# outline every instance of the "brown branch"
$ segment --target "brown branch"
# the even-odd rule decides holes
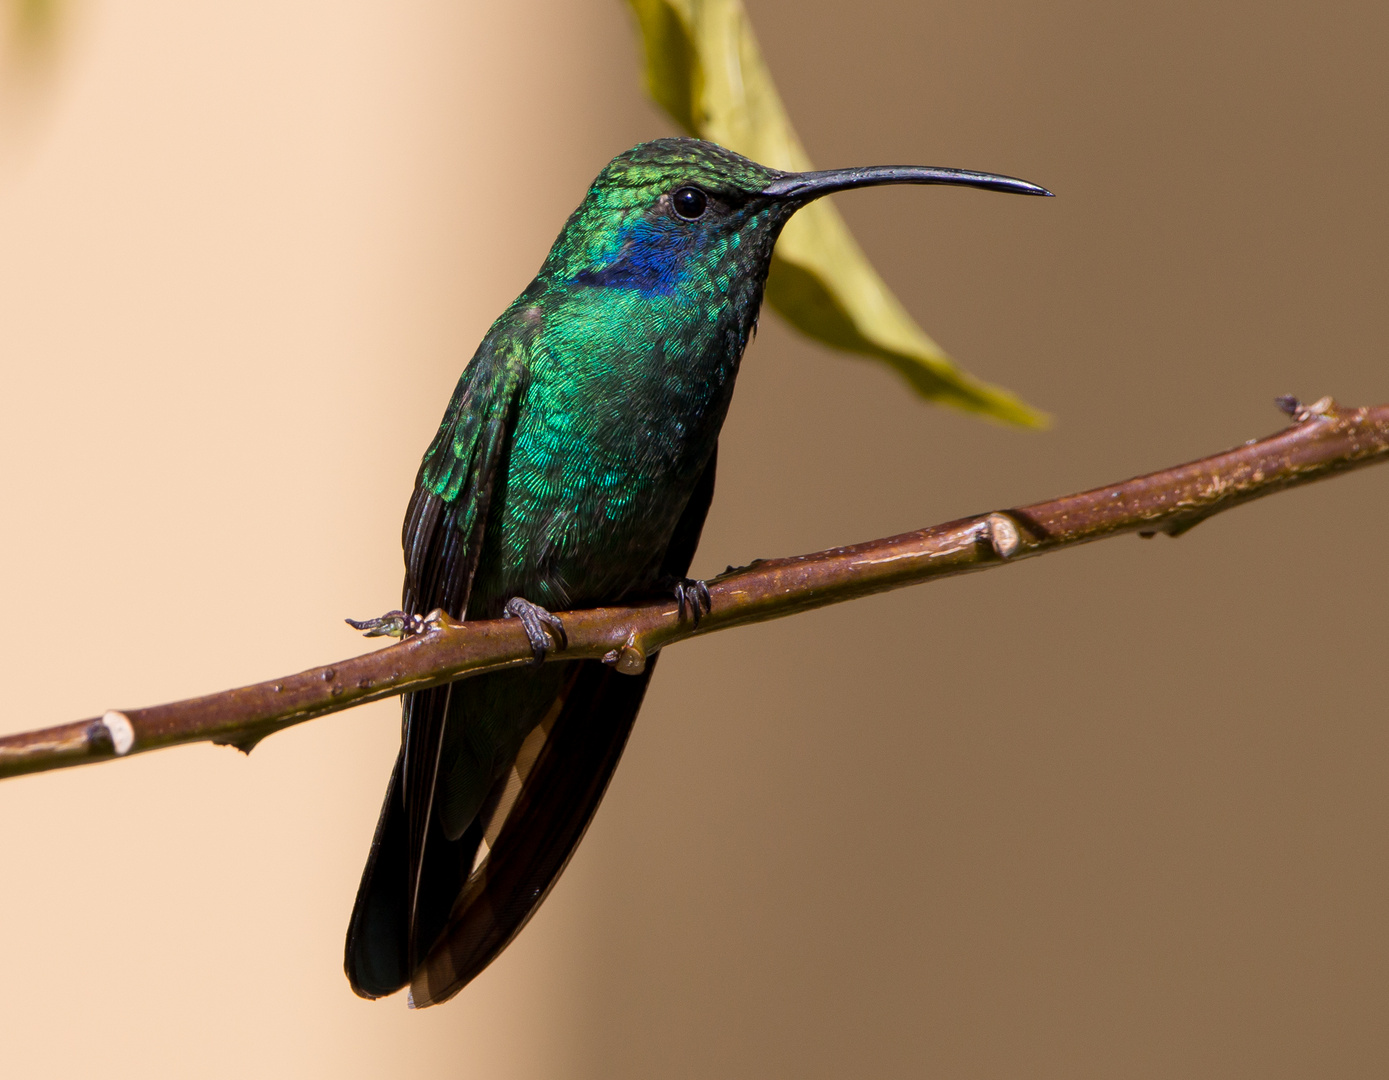
[[[671,601],[571,612],[562,616],[570,644],[556,659],[601,659],[628,673],[640,672],[655,650],[692,636],[761,621],[937,578],[975,571],[1126,532],[1180,534],[1211,515],[1276,491],[1389,459],[1389,406],[1343,410],[1328,398],[1306,407],[1290,399],[1279,399],[1295,423],[1278,434],[1217,455],[1110,486],[1025,507],[967,518],[898,536],[793,558],[757,562],[708,583],[713,606],[696,631]],[[268,733],[332,712],[469,675],[530,662],[526,636],[516,620],[457,622],[435,612],[424,632],[386,648],[281,679],[166,705],[108,713],[102,717],[0,738],[0,777],[67,767],[189,742],[210,741],[249,749]]]

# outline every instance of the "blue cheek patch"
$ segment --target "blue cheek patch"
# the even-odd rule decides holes
[[[690,258],[700,246],[701,236],[697,230],[670,222],[655,223],[641,219],[622,233],[615,259],[602,269],[583,272],[574,278],[577,283],[593,286],[638,290],[644,297],[669,296],[674,292]]]

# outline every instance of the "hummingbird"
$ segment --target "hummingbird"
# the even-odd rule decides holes
[[[405,573],[402,610],[353,625],[372,634],[417,632],[436,608],[459,620],[516,617],[527,632],[535,663],[405,695],[401,741],[347,932],[345,969],[354,992],[373,999],[409,986],[412,1008],[443,1002],[477,976],[518,933],[548,894],[586,830],[626,744],[658,657],[634,676],[597,661],[563,661],[564,625],[554,612],[674,593],[681,617],[698,621],[711,604],[706,586],[686,578],[713,494],[718,442],[745,347],[755,330],[776,239],[796,210],[832,192],[884,184],[945,184],[1040,196],[1051,192],[1013,177],[949,168],[889,165],[796,173],[769,168],[705,140],[663,137],[620,154],[602,170],[558,236],[537,276],[492,325],[462,374],[419,470],[403,526]]]

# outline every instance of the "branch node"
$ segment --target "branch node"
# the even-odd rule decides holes
[[[1339,407],[1331,396],[1324,396],[1317,401],[1306,407],[1304,411],[1305,415],[1304,419],[1309,420],[1315,418],[1333,418],[1339,411]]]
[[[393,610],[380,617],[360,621],[348,618],[343,621],[368,637],[378,637],[387,636],[401,638],[419,633],[424,629],[424,621],[419,615],[411,615],[399,610]]]
[[[612,663],[616,671],[623,674],[632,675],[641,674],[647,666],[648,658],[646,651],[638,644],[636,632],[634,631],[629,634],[623,647],[617,651]],[[608,660],[606,655],[603,660]]]
[[[1296,424],[1303,424],[1315,419],[1332,418],[1340,411],[1336,402],[1329,396],[1325,396],[1310,404],[1304,404],[1294,395],[1282,395],[1274,399],[1275,403],[1280,409],[1291,417]]]
[[[1019,550],[1021,539],[1017,526],[1008,515],[996,512],[989,515],[984,524],[984,533],[997,557],[1003,560],[1010,558]]]
[[[102,716],[100,723],[107,733],[109,737],[116,756],[124,756],[130,752],[135,743],[135,731],[129,719],[123,712],[109,710]]]
[[[214,745],[231,747],[248,756],[259,742],[274,729],[262,726],[241,734],[224,738],[214,738],[210,740]]]

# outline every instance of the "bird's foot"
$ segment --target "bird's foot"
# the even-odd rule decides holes
[[[389,636],[403,638],[422,633],[426,630],[431,617],[408,613],[400,610],[393,610],[379,617],[361,621],[350,619],[344,619],[348,624],[368,637]]]
[[[520,597],[513,597],[504,606],[504,617],[519,619],[527,635],[533,655],[533,663],[537,666],[543,663],[551,649],[562,650],[568,646],[567,635],[560,618],[542,607]]]
[[[688,608],[693,627],[697,629],[703,616],[712,610],[712,600],[706,581],[686,578],[677,578],[667,581],[677,601],[679,618],[683,621]]]

